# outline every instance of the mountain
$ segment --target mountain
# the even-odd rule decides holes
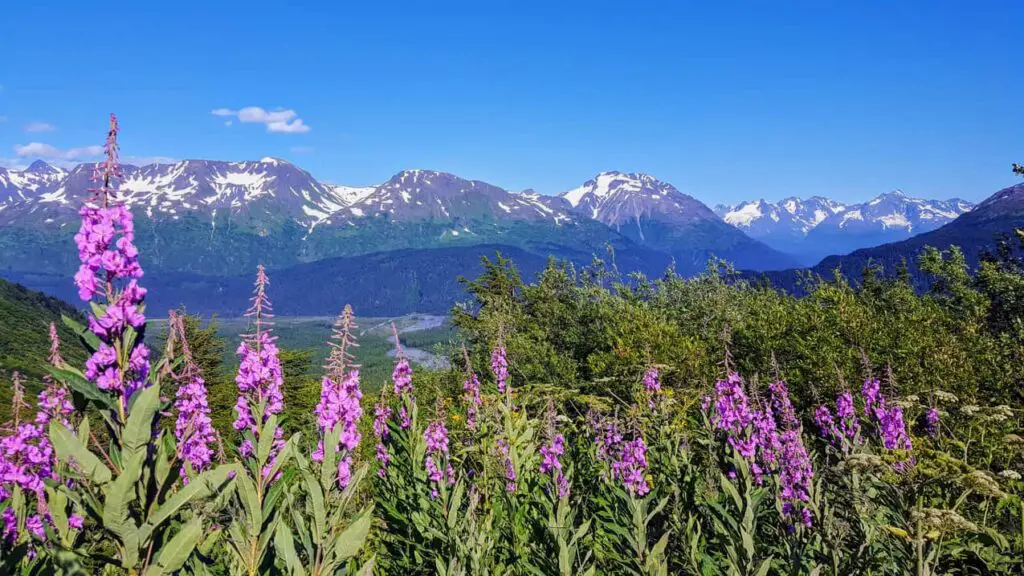
[[[851,280],[858,280],[868,263],[880,264],[888,274],[895,273],[904,261],[908,262],[910,272],[919,282],[920,278],[916,268],[917,258],[927,245],[945,250],[954,245],[962,250],[969,266],[977,266],[982,252],[993,251],[1000,236],[1013,236],[1015,229],[1024,228],[1024,184],[1018,184],[998,191],[975,207],[936,229],[899,241],[853,251],[847,255],[829,256],[810,269],[811,273],[830,278],[836,269]],[[749,273],[750,277],[765,276],[778,286],[789,289],[797,289],[799,277],[807,271],[801,270],[789,270],[763,273]],[[884,201],[870,206],[881,206]]]
[[[152,219],[178,220],[191,215],[213,220],[219,215],[230,215],[233,222],[243,222],[257,228],[282,219],[289,219],[310,230],[334,212],[347,204],[342,192],[318,182],[307,172],[287,162],[269,157],[256,162],[231,162],[200,160],[188,160],[170,164],[154,164],[142,166],[123,165],[123,177],[117,188],[117,199]],[[37,160],[23,173],[8,171],[8,177],[30,179],[34,187],[25,187],[19,202],[11,203],[0,215],[0,223],[8,225],[42,225],[77,220],[77,209],[90,195],[89,190],[97,185],[92,181],[93,165],[80,164],[68,172],[56,170]]]
[[[819,196],[803,199],[792,197],[776,203],[759,200],[732,205],[717,205],[714,210],[722,219],[775,249],[796,255],[804,264],[813,264],[829,254],[845,254],[857,249],[901,240],[936,229],[972,209],[974,205],[961,199],[941,200],[929,200],[909,197],[900,191],[894,191],[860,204],[844,204]]]
[[[603,172],[579,187],[563,193],[560,197],[570,205],[574,213],[603,223],[640,245],[669,253],[687,267],[705,264],[712,255],[734,262],[739,267],[769,270],[794,265],[795,261],[727,225],[708,207],[692,197],[681,192],[672,185],[645,174],[614,172]]]
[[[8,170],[0,166],[0,218],[4,217],[2,211],[17,202],[21,202],[33,197],[41,195],[55,188],[57,184],[67,176],[67,171],[51,166],[40,160],[36,160],[25,171]]]
[[[646,175],[598,176],[604,187],[586,184],[605,197],[592,214],[566,197],[543,196],[531,191],[511,192],[490,184],[430,170],[405,170],[376,186],[354,187],[321,183],[299,167],[283,160],[266,158],[255,162],[187,160],[171,164],[126,165],[115,196],[136,214],[136,241],[144,254],[146,270],[222,276],[249,273],[258,262],[278,269],[323,259],[397,250],[498,244],[517,247],[539,255],[574,259],[604,256],[611,245],[618,263],[635,262],[641,269],[674,257],[680,274],[702,270],[711,254],[731,260],[741,267],[784,268],[792,261],[721,222],[705,205]],[[25,171],[4,170],[0,214],[0,271],[69,274],[78,266],[71,239],[78,227],[78,208],[91,193],[93,165],[81,164],[68,171],[37,162]]]
[[[444,314],[451,310],[453,304],[468,298],[458,277],[475,278],[483,272],[482,257],[494,258],[497,253],[511,259],[522,277],[531,279],[548,264],[546,257],[513,246],[482,244],[482,245],[399,250],[346,257],[329,258],[286,268],[273,268],[268,270],[275,313],[282,315],[335,315],[344,304],[352,304],[358,314],[366,316],[389,316],[415,312]],[[147,308],[157,314],[183,305],[191,313],[211,314],[215,313],[231,317],[241,315],[250,302],[254,269],[244,274],[225,276],[213,276],[174,272],[149,272],[141,281],[148,291]],[[11,273],[11,277],[18,282],[78,303],[76,289],[71,278],[61,275],[30,273]],[[662,274],[670,262],[667,258],[646,268],[635,268],[652,275]],[[589,264],[589,258],[582,254],[572,262],[578,266]],[[631,262],[630,266],[642,266],[636,262]]]
[[[45,367],[50,346],[48,335],[50,322],[55,323],[62,342],[61,353],[64,358],[71,361],[83,361],[87,354],[72,331],[63,324],[61,316],[66,315],[79,321],[84,320],[79,312],[68,303],[17,284],[0,279],[0,331],[0,380],[3,384],[0,388],[0,422],[5,421],[4,417],[9,409],[11,391],[10,380],[11,372],[17,371],[27,379],[30,391],[38,392],[40,379],[45,373]]]

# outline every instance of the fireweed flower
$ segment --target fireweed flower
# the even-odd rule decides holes
[[[497,447],[500,454],[503,458],[503,464],[505,468],[506,490],[509,494],[517,491],[517,476],[510,452],[510,446],[504,438],[497,441]]]
[[[323,377],[320,401],[314,411],[318,418],[320,437],[318,448],[311,456],[314,461],[322,462],[324,457],[324,437],[340,425],[339,445],[332,447],[337,453],[344,449],[345,453],[339,461],[338,478],[339,484],[343,489],[347,486],[351,476],[351,455],[361,440],[358,424],[363,412],[360,402],[362,395],[360,388],[358,370],[351,370],[341,383],[337,384],[328,377]]]
[[[392,377],[394,386],[394,394],[400,398],[407,393],[413,393],[412,372],[408,359],[404,357],[400,357],[393,371]]]
[[[25,525],[29,532],[38,539],[45,539],[46,535],[42,519],[39,515],[32,515],[26,519]]]
[[[659,372],[657,368],[651,368],[644,374],[643,382],[644,390],[648,396],[648,407],[653,409],[656,403],[655,398],[661,393],[661,385]]]
[[[596,456],[599,461],[606,462],[612,459],[619,449],[620,444],[623,440],[623,436],[616,421],[611,418],[602,418],[596,413],[592,413],[587,416],[590,421],[590,430],[595,443],[596,451]]]
[[[382,478],[386,475],[386,470],[390,457],[384,442],[387,438],[390,432],[387,422],[391,416],[392,412],[391,408],[382,400],[375,405],[375,416],[373,426],[374,435],[377,439],[376,452],[376,458],[379,463],[378,475]]]
[[[559,498],[568,497],[570,489],[568,480],[564,472],[559,458],[564,454],[565,437],[561,434],[556,434],[550,443],[545,445],[540,448],[540,452],[542,456],[542,461],[540,465],[540,471],[542,474],[551,473],[554,481]]]
[[[645,476],[648,465],[646,454],[647,448],[642,438],[638,436],[633,440],[625,442],[621,445],[621,450],[612,464],[612,475],[621,481],[623,485],[631,495],[643,496],[651,490]]]
[[[835,446],[839,441],[839,434],[835,423],[835,419],[833,414],[827,405],[819,405],[815,410],[813,419],[823,437],[830,440]]]
[[[451,466],[447,462],[449,455],[449,441],[448,432],[443,422],[435,421],[428,425],[423,435],[426,446],[426,454],[424,464],[429,480],[436,485],[431,490],[432,499],[439,495],[437,485],[445,481],[454,482]],[[443,473],[439,465],[443,465],[446,467]]]
[[[82,516],[75,514],[73,514],[68,517],[68,524],[70,528],[77,529],[82,529],[84,524],[84,520]]]
[[[197,473],[208,467],[212,461],[214,453],[213,447],[218,443],[218,437],[212,425],[207,397],[207,391],[204,380],[196,374],[189,381],[178,388],[175,397],[175,408],[178,414],[175,425],[175,435],[177,442],[177,456],[191,467],[192,472]],[[184,482],[188,484],[188,471],[183,466],[180,472]]]
[[[786,430],[797,428],[800,425],[790,399],[787,386],[785,382],[781,380],[777,380],[769,384],[771,410],[778,423]]]
[[[809,509],[803,505],[810,501],[810,489],[813,479],[813,469],[801,436],[799,429],[791,429],[782,433],[779,442],[781,448],[779,474],[780,492],[779,496],[783,503],[783,513],[788,516],[792,515],[795,510],[800,507],[801,521],[809,528],[812,524],[812,516]]]
[[[70,418],[75,409],[71,401],[69,392],[65,387],[54,380],[51,376],[47,375],[42,378],[47,387],[40,393],[38,404],[39,408],[35,421],[45,430],[50,421],[58,421],[68,429],[72,429]],[[49,328],[49,336],[51,344],[50,351],[48,358],[50,364],[55,367],[61,367],[65,365],[59,351],[60,341],[55,323],[51,322]]]
[[[411,418],[406,403],[415,400],[412,379],[412,371],[408,359],[401,355],[401,350],[399,349],[399,359],[393,371],[392,378],[394,385],[394,391],[401,404],[399,411],[400,425],[402,429],[408,429],[412,426]]]
[[[858,444],[860,440],[860,425],[853,402],[853,396],[848,392],[844,392],[837,397],[836,402],[836,415],[839,420],[837,430],[848,441],[853,444]]]
[[[876,379],[869,379],[864,382],[862,389],[866,412],[875,420],[878,433],[884,447],[889,450],[898,450],[911,451],[912,443],[906,429],[902,408],[897,405],[887,407],[886,400],[880,389],[880,382]],[[914,463],[914,458],[912,457],[905,461],[896,463],[893,468],[901,472]]]
[[[835,415],[827,406],[822,405],[817,408],[814,415],[814,420],[823,437],[829,440],[832,445],[847,454],[853,446],[861,444],[860,429],[860,424],[853,401],[852,395],[847,391],[837,396]]]
[[[715,411],[712,418],[715,428],[726,433],[728,443],[742,455],[746,460],[752,460],[755,456],[757,445],[753,439],[745,436],[749,426],[754,423],[754,414],[750,409],[747,395],[743,389],[742,380],[737,373],[730,373],[727,378],[716,383],[716,392]]]
[[[511,394],[511,387],[508,386],[508,377],[509,379],[508,364],[504,344],[500,344],[493,349],[491,357],[491,369],[494,376],[498,391],[503,394],[507,391]]]
[[[235,408],[237,416],[232,426],[237,430],[251,432],[258,440],[264,425],[271,417],[283,411],[283,396],[281,389],[283,378],[275,338],[271,336],[268,319],[272,318],[270,302],[266,295],[266,286],[270,283],[261,264],[257,269],[257,275],[252,303],[245,316],[253,318],[254,332],[245,336],[237,351],[240,356],[240,366],[235,380],[239,390],[239,395]],[[282,427],[277,426],[273,432],[274,437],[269,460],[262,473],[268,473],[284,443]],[[254,448],[250,440],[244,440],[239,450],[243,458],[254,456]]]
[[[880,412],[885,410],[885,399],[880,390],[880,383],[878,379],[870,378],[863,383],[862,390],[862,396],[865,403],[865,409],[868,414],[877,417]]]
[[[148,351],[143,341],[142,333],[145,323],[143,311],[146,292],[136,281],[144,275],[138,260],[139,253],[134,244],[134,225],[132,213],[123,205],[110,203],[114,194],[114,181],[122,176],[117,156],[117,141],[118,127],[116,117],[112,114],[105,148],[107,159],[95,169],[93,179],[102,182],[102,187],[93,190],[98,206],[86,205],[80,209],[81,227],[75,238],[79,254],[80,266],[74,277],[81,300],[92,303],[97,296],[103,297],[88,319],[89,329],[101,340],[101,347],[93,355],[87,367],[87,378],[95,382],[99,388],[116,394],[121,400],[120,411],[122,419],[132,394],[143,386],[148,376]],[[129,364],[125,365],[108,349],[124,347],[128,328],[135,330],[135,337],[126,355]]]
[[[35,420],[38,425],[45,426],[51,421],[57,421],[71,430],[71,424],[68,417],[74,413],[74,407],[69,397],[68,390],[52,382],[39,396],[39,409]]]
[[[13,508],[8,506],[3,511],[1,516],[4,523],[2,538],[8,545],[12,545],[17,541],[18,535],[18,518]]]
[[[926,412],[925,419],[927,432],[930,438],[934,439],[938,437],[939,432],[940,416],[938,408],[932,407]]]
[[[774,473],[778,466],[778,462],[782,449],[779,438],[779,432],[774,418],[770,410],[758,410],[753,413],[753,426],[749,440],[737,442],[745,449],[749,449],[751,456],[744,455],[744,457],[751,461],[751,470],[758,485],[762,484],[764,474]]]
[[[464,396],[467,406],[467,417],[466,421],[467,427],[471,430],[475,430],[479,407],[483,404],[480,394],[480,383],[478,378],[475,373],[470,373],[463,385]]]

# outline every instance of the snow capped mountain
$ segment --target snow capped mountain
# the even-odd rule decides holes
[[[681,192],[672,185],[646,174],[614,172],[602,172],[579,187],[563,193],[560,197],[572,206],[574,212],[598,221],[614,229],[637,243],[668,252],[688,265],[705,264],[710,256],[725,258],[741,267],[771,269],[795,264],[790,258],[724,224],[714,212],[701,202]]]
[[[844,204],[819,196],[806,199],[787,198],[775,204],[761,199],[731,206],[721,205],[715,207],[715,212],[726,222],[779,250],[800,255],[806,263],[812,263],[829,254],[849,252],[856,249],[899,240],[938,228],[973,208],[971,203],[958,199],[944,201],[912,198],[897,190],[859,204]]]
[[[563,193],[561,197],[568,201],[575,211],[611,226],[617,226],[647,218],[662,221],[683,224],[703,219],[715,219],[715,214],[703,204],[678,190],[673,186],[646,174],[610,171],[601,173],[581,186]]]
[[[426,170],[404,170],[345,208],[351,219],[365,217],[385,217],[397,222],[421,220],[463,220],[486,217],[530,221],[543,220],[558,224],[566,223],[572,220],[568,212],[541,199],[539,195],[528,193],[516,194],[481,181],[467,180],[448,173]]]
[[[355,189],[327,186],[318,182],[307,172],[283,160],[265,158],[256,162],[231,162],[200,160],[186,160],[171,164],[153,164],[139,167],[130,165],[123,166],[123,177],[116,187],[116,198],[154,219],[177,219],[189,213],[213,220],[217,214],[262,219],[290,218],[309,230],[348,204]],[[0,174],[0,182],[13,181],[19,193],[8,202],[5,219],[26,218],[30,221],[42,218],[45,222],[62,221],[75,218],[78,207],[96,185],[92,180],[93,164],[80,164],[68,172],[37,162],[23,172],[7,171],[6,175]]]
[[[777,229],[784,229],[803,236],[830,216],[845,211],[845,205],[820,196],[815,196],[805,200],[794,197],[787,198],[777,203],[771,203],[762,199],[740,203],[734,206],[717,205],[714,210],[724,221],[745,231],[751,235],[757,237],[766,235]]]
[[[23,201],[31,197],[49,192],[67,175],[67,171],[62,169],[50,166],[44,162],[37,160],[23,171],[10,170],[0,167],[0,210],[3,210],[13,203]]]

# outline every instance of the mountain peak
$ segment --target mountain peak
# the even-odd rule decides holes
[[[43,175],[46,174],[55,174],[59,172],[58,170],[42,160],[36,160],[29,165],[25,172],[30,173]]]
[[[669,184],[660,181],[650,175],[642,173],[626,173],[619,171],[603,171],[577,188],[567,191],[561,195],[574,207],[578,207],[582,204],[593,204],[600,203],[603,199],[613,196],[624,198],[638,193],[645,192],[657,198],[667,194],[678,194],[677,190]]]

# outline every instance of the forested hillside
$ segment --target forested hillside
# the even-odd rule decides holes
[[[50,346],[48,337],[50,324],[54,322],[62,342],[61,353],[70,361],[79,362],[84,360],[86,354],[77,337],[61,322],[61,314],[81,319],[79,312],[66,302],[0,279],[0,378],[8,384],[13,373],[18,372],[25,381],[28,391],[33,397],[40,389],[41,378],[47,373],[46,367]],[[11,385],[0,385],[0,421],[7,421],[11,404]]]

